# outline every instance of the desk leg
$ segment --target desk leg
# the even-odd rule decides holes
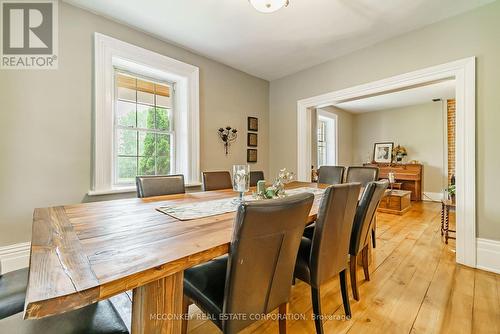
[[[132,315],[132,334],[172,334],[181,332],[182,322],[181,316],[183,311],[183,271],[169,276],[137,288],[133,292]]]

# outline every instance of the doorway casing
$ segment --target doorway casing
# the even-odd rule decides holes
[[[310,177],[311,155],[311,116],[310,109],[333,105],[350,100],[397,91],[450,79],[455,79],[456,107],[456,182],[457,189],[456,200],[456,262],[476,268],[476,191],[475,166],[476,162],[475,149],[476,96],[475,87],[475,77],[476,60],[475,56],[459,60],[360,85],[300,100],[297,103],[297,179],[301,181],[308,181]]]

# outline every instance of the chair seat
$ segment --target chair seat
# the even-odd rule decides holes
[[[0,276],[0,319],[2,319],[23,311],[24,309],[24,305],[26,292],[28,277],[28,268],[24,268],[16,271],[9,272]]]
[[[184,294],[190,298],[196,301],[199,306],[212,317],[213,321],[220,327],[221,323],[219,316],[222,313],[224,296],[226,275],[228,256],[224,256],[191,268],[184,271]]]
[[[127,327],[110,301],[106,300],[101,302],[90,305],[77,310],[54,316],[35,320],[23,320],[23,314],[19,313],[1,320],[0,321],[0,328],[2,328],[2,333],[31,334],[51,333],[58,334],[120,334],[129,333]]]
[[[311,282],[311,277],[309,263],[309,259],[311,252],[312,240],[302,236],[297,257],[294,273],[294,277],[295,277],[307,283]]]

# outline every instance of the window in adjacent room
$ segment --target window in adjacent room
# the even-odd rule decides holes
[[[324,165],[337,165],[337,119],[336,115],[331,113],[327,112],[318,111],[317,126],[317,166],[320,167]]]
[[[317,153],[318,161],[318,166],[328,165],[327,164],[327,148],[326,131],[327,125],[325,120],[318,119],[317,132],[318,130],[317,139],[317,145],[318,155]]]

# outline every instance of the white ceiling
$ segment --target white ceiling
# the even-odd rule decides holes
[[[365,98],[337,104],[336,107],[354,113],[361,113],[398,108],[432,102],[432,100],[437,98],[445,100],[446,99],[450,99],[455,97],[455,80],[449,80],[415,88],[408,89],[396,92]]]
[[[496,0],[290,0],[289,6],[271,14],[258,13],[246,0],[64,0],[64,1],[124,23],[185,48],[256,76],[269,80],[276,79],[359,49],[477,7]]]

